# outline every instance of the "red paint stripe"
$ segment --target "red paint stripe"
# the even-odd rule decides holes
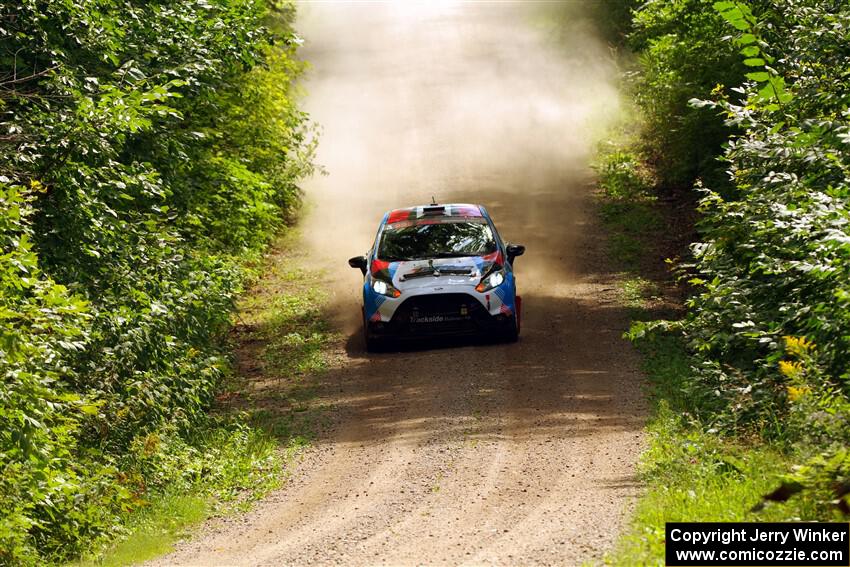
[[[498,250],[490,254],[483,256],[482,259],[486,262],[490,262],[502,265],[504,264],[504,259],[502,255],[501,251]]]
[[[373,275],[387,269],[389,268],[390,262],[378,259],[374,259],[371,264],[371,271]]]
[[[391,211],[386,222],[391,224],[397,222],[407,220],[411,218],[415,215],[415,211],[408,209],[399,209],[397,210]]]

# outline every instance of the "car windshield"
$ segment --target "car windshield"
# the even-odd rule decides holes
[[[485,221],[472,222],[464,221],[447,221],[420,223],[400,223],[389,225],[383,231],[378,251],[378,258],[387,261],[398,261],[430,258],[476,256],[485,255],[495,252],[497,247],[493,232]]]

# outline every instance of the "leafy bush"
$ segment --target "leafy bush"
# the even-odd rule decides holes
[[[747,129],[730,143],[725,158],[741,198],[726,198],[708,189],[702,202],[704,242],[695,245],[697,279],[704,291],[692,299],[687,331],[693,348],[705,361],[702,377],[724,392],[734,392],[739,375],[751,386],[750,399],[763,395],[784,407],[786,378],[777,365],[785,353],[784,336],[803,337],[817,345],[818,361],[841,394],[848,394],[847,370],[850,359],[850,297],[845,290],[848,275],[848,211],[845,203],[850,195],[848,108],[850,101],[842,75],[822,70],[850,68],[850,52],[846,47],[850,31],[850,11],[799,6],[765,14],[740,33],[754,35],[764,51],[773,53],[770,64],[763,59],[742,88],[746,96],[743,105],[722,99],[710,103],[724,111],[728,121]],[[734,412],[745,420],[764,414],[762,404],[742,402]]]
[[[603,154],[601,161],[595,168],[597,172],[599,183],[607,197],[615,201],[642,200],[649,199],[653,185],[653,179],[637,155],[618,149]]]
[[[0,478],[0,558],[4,561],[34,557],[34,544],[44,544],[46,532],[58,546],[93,525],[110,522],[111,506],[89,507],[91,501],[121,501],[120,487],[110,485],[111,468],[106,464],[91,468],[77,460],[77,439],[81,420],[98,411],[97,404],[62,385],[74,371],[67,364],[88,342],[91,317],[90,305],[41,271],[32,244],[31,220],[35,195],[44,189],[36,181],[28,188],[8,184],[8,178],[0,187],[0,241],[3,247],[3,261],[0,265],[0,343],[2,350],[2,387],[0,391],[0,456],[3,469]]]
[[[847,481],[846,448],[850,438],[850,372],[850,238],[848,204],[850,197],[850,91],[846,88],[850,60],[850,8],[840,3],[808,1],[762,5],[760,12],[741,2],[715,2],[716,13],[728,23],[722,39],[735,49],[749,71],[733,99],[717,91],[711,99],[693,102],[695,107],[721,113],[728,127],[739,133],[730,139],[723,157],[734,191],[703,186],[701,241],[693,246],[694,258],[690,281],[699,290],[689,301],[689,315],[679,327],[695,357],[694,376],[686,388],[701,410],[701,417],[723,432],[749,431],[791,445],[800,459],[813,458],[792,476],[803,486],[848,510],[846,493],[834,492]]]
[[[3,246],[0,279],[2,374],[0,389],[0,563],[38,563],[79,554],[93,539],[116,530],[121,512],[142,502],[145,494],[186,473],[189,461],[213,459],[217,444],[203,443],[198,430],[216,431],[205,415],[228,361],[220,339],[228,328],[234,298],[241,288],[243,258],[257,253],[298,204],[297,180],[308,171],[311,148],[305,115],[295,106],[293,85],[302,65],[293,58],[297,42],[290,27],[292,7],[256,0],[129,1],[107,0],[24,0],[0,6],[0,117],[0,240]],[[240,447],[239,437],[228,436],[221,447]]]
[[[737,85],[743,78],[746,69],[734,45],[723,39],[729,33],[724,20],[712,7],[713,0],[649,0],[635,10],[629,42],[639,59],[639,72],[632,74],[631,86],[644,121],[641,149],[643,155],[655,171],[661,185],[669,187],[689,187],[700,177],[723,182],[722,171],[715,159],[722,151],[722,145],[733,131],[714,111],[689,105],[691,98],[709,98],[713,92]]]

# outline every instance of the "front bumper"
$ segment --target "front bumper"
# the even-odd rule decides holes
[[[389,321],[370,320],[366,322],[366,333],[372,337],[392,337],[396,338],[471,335],[494,333],[510,329],[514,322],[514,315],[511,310],[503,309],[495,314],[490,313],[478,299],[467,293],[444,293],[413,296],[402,300]]]

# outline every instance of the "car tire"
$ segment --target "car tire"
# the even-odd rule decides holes
[[[507,330],[504,331],[502,337],[504,342],[510,343],[514,343],[518,341],[519,335],[520,330],[516,315],[514,315],[512,323]]]
[[[365,309],[362,309],[362,323],[363,335],[366,351],[370,353],[381,352],[386,344],[383,339],[370,335],[367,322],[365,318]]]
[[[374,353],[383,352],[386,347],[384,340],[380,339],[376,337],[372,337],[367,334],[364,336],[365,340],[366,351],[370,353]]]
[[[512,323],[507,330],[503,331],[503,341],[509,343],[514,343],[518,341],[521,328],[522,308],[522,299],[520,296],[516,296],[515,300],[516,310],[512,319]]]

